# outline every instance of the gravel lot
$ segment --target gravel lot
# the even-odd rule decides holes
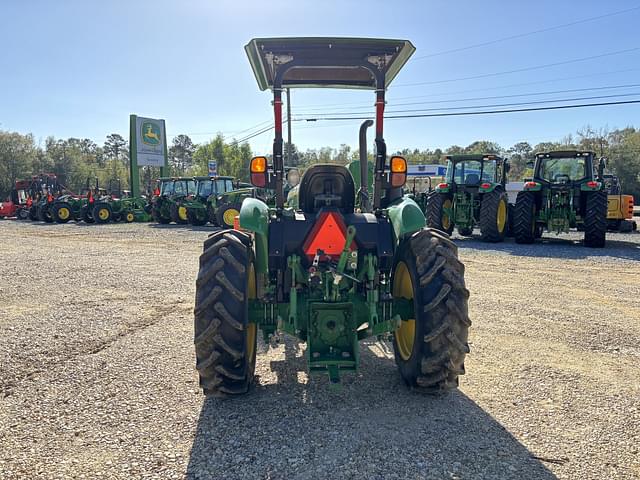
[[[230,400],[204,399],[198,388],[192,340],[192,313],[197,260],[202,241],[211,230],[135,224],[95,226],[80,224],[54,225],[1,221],[0,236],[0,478],[102,478],[417,479],[461,479],[640,478],[640,343],[640,234],[610,234],[608,248],[594,251],[574,242],[579,236],[546,237],[543,244],[524,246],[510,242],[491,246],[472,239],[458,239],[471,293],[471,352],[459,392],[440,397],[428,397],[406,390],[397,373],[389,345],[378,343],[364,344],[360,374],[346,378],[340,391],[331,389],[325,377],[307,377],[302,347],[290,341],[270,351],[260,344],[257,388],[246,397]]]

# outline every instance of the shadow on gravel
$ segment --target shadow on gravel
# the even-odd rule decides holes
[[[288,341],[286,347],[287,361],[272,362],[271,367],[277,374],[277,383],[258,384],[252,392],[243,397],[228,399],[207,398],[203,404],[185,478],[335,479],[440,479],[445,478],[552,479],[557,478],[498,422],[461,391],[438,397],[428,396],[408,390],[401,381],[392,359],[378,357],[373,352],[389,354],[385,345],[380,343],[363,344],[361,374],[346,377],[339,390],[332,389],[324,376],[312,377],[307,383],[307,377],[297,373],[305,370],[303,349]]]
[[[604,248],[590,248],[583,246],[581,241],[568,238],[548,236],[544,236],[533,244],[518,244],[510,238],[501,243],[486,243],[472,237],[454,237],[455,243],[462,249],[467,248],[480,251],[503,252],[510,255],[528,257],[540,257],[570,259],[581,259],[599,257],[606,257],[640,261],[640,234],[633,233],[629,235],[629,240],[620,240],[621,234],[617,234],[615,239],[608,237]]]
[[[214,232],[220,230],[220,227],[212,225],[199,226],[195,226],[190,224],[167,224],[149,223],[148,225],[150,228],[162,230],[189,230],[193,231]]]

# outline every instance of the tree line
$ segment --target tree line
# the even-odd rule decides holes
[[[64,139],[47,138],[42,146],[37,144],[33,135],[14,132],[0,131],[0,198],[6,198],[16,181],[40,173],[55,173],[69,191],[78,192],[88,184],[95,187],[95,182],[106,188],[115,180],[119,180],[122,189],[129,189],[129,144],[121,135],[114,133],[107,136],[103,144],[99,145],[89,139],[70,138]],[[557,142],[544,142],[533,145],[527,142],[519,142],[509,147],[503,147],[495,142],[483,140],[474,142],[465,147],[453,145],[445,149],[403,149],[392,153],[403,155],[410,164],[445,164],[445,155],[469,153],[494,153],[510,158],[512,168],[509,176],[511,181],[521,180],[527,169],[527,162],[532,161],[536,152],[567,149],[590,150],[608,158],[608,171],[619,175],[624,192],[632,194],[640,201],[640,129],[630,127],[609,131],[586,126],[574,135],[569,135]],[[171,176],[207,175],[209,162],[216,162],[218,175],[230,175],[245,182],[249,180],[249,164],[253,154],[248,143],[239,143],[220,134],[201,144],[195,144],[187,134],[174,137],[169,148],[169,167]],[[338,148],[326,147],[301,151],[293,144],[285,144],[285,164],[304,168],[315,163],[328,163],[345,164],[358,158],[359,152],[344,144]],[[143,190],[150,190],[153,180],[159,176],[159,168],[143,167],[140,174]]]

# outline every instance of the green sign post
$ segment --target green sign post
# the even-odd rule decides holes
[[[132,196],[136,197],[140,196],[139,167],[144,166],[160,167],[160,175],[165,177],[168,173],[168,151],[167,146],[165,121],[161,119],[155,119],[140,117],[134,115],[130,115],[130,179]]]

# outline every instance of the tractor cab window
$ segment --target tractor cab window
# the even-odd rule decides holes
[[[174,183],[176,182],[162,182],[161,185],[160,195],[169,195],[173,194],[174,190]]]
[[[481,161],[471,160],[469,161],[464,161],[455,163],[451,162],[448,163],[446,176],[449,181],[461,185],[476,185],[480,183],[482,169],[482,165]]]
[[[485,161],[483,163],[481,175],[481,181],[486,182],[494,182],[496,178],[497,164],[497,160],[491,160]]]
[[[213,192],[213,190],[214,182],[210,180],[201,180],[198,184],[198,196],[205,198],[209,197]]]
[[[583,157],[569,157],[567,158],[544,158],[540,159],[540,165],[538,173],[539,178],[552,183],[561,183],[571,181],[578,181],[586,178],[586,159]]]
[[[223,179],[219,179],[215,181],[215,193],[217,194],[221,194],[226,192],[230,190],[227,188],[227,184],[228,180]]]
[[[228,192],[233,191],[233,185],[232,180],[228,179],[226,180],[225,181],[225,192]]]
[[[17,191],[18,202],[17,203],[21,204],[25,204],[27,201],[28,193],[23,189],[21,189]]]
[[[194,195],[196,192],[196,184],[195,180],[190,180],[186,182],[186,188],[187,186],[186,194],[189,195]]]

